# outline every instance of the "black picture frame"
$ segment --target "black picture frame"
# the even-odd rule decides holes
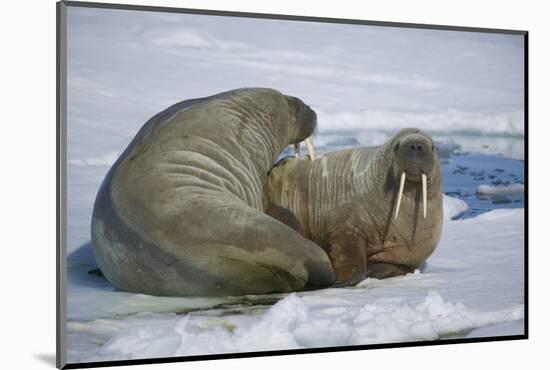
[[[529,317],[528,230],[529,200],[528,185],[529,155],[528,80],[529,73],[528,68],[528,31],[520,30],[462,27],[457,26],[388,22],[289,15],[240,12],[149,6],[71,1],[61,1],[56,4],[57,20],[57,60],[56,71],[57,75],[56,96],[57,128],[57,251],[56,259],[57,263],[57,300],[56,323],[57,367],[65,369],[166,363],[269,356],[364,350],[388,348],[427,346],[529,339]],[[285,350],[234,353],[176,357],[78,363],[67,363],[66,358],[67,337],[65,328],[66,324],[67,304],[66,300],[67,278],[66,270],[67,266],[66,236],[67,230],[67,150],[67,11],[70,7],[168,13],[177,13],[216,16],[325,23],[334,23],[364,26],[396,27],[405,28],[521,35],[524,40],[524,116],[525,180],[524,267],[524,287],[525,301],[524,334],[474,338],[442,339],[435,341],[424,341],[347,346]]]

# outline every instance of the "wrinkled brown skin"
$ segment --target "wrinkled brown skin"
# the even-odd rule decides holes
[[[442,186],[440,164],[431,138],[419,129],[404,129],[381,147],[351,149],[330,153],[311,161],[304,158],[291,158],[281,161],[271,170],[265,191],[268,197],[268,214],[286,223],[323,248],[329,255],[337,276],[334,286],[352,285],[367,277],[383,278],[401,275],[411,272],[422,264],[434,250],[440,238],[443,217],[442,200]],[[428,177],[428,204],[427,217],[423,219],[422,206],[422,189],[419,175],[398,153],[399,144],[408,142],[412,138],[420,139],[431,151],[431,157],[425,163],[425,173]],[[406,182],[398,218],[394,219],[400,175],[404,169],[410,174]]]
[[[267,202],[263,191],[269,169],[286,146],[303,140],[312,134],[316,124],[316,114],[300,100],[270,89],[250,88],[231,91],[205,98],[181,102],[156,115],[146,123],[107,174],[98,193],[94,207],[91,229],[93,249],[98,265],[105,276],[116,288],[126,291],[162,296],[218,296],[286,292],[330,285],[334,280],[334,273],[328,256],[321,248],[286,225],[264,214]]]

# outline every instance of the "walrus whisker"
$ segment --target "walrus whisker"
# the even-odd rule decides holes
[[[406,179],[406,174],[404,170],[403,172],[400,179],[400,184],[397,201],[395,216],[395,219],[397,219],[399,211],[401,201],[404,188],[405,181]]]
[[[313,146],[310,138],[306,138],[305,141],[306,146],[309,158],[313,161],[315,159]]]
[[[422,187],[423,207],[423,217],[426,218],[427,208],[427,178],[425,174],[422,174]]]
[[[300,155],[300,144],[299,142],[294,144],[294,148],[295,158],[298,158]]]

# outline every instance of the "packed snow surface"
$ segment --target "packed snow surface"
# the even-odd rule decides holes
[[[69,360],[77,362],[269,350],[428,340],[462,337],[478,337],[486,335],[517,335],[523,333],[524,314],[523,265],[523,209],[504,209],[492,211],[471,219],[451,221],[446,219],[440,244],[423,268],[405,276],[381,280],[368,278],[352,288],[333,288],[300,293],[254,296],[214,298],[178,298],[156,297],[114,291],[104,279],[87,273],[94,267],[86,264],[86,258],[81,255],[82,262],[73,260],[73,283],[69,287],[69,320],[68,324]]]
[[[102,358],[107,357],[128,359],[164,356],[177,356],[303,348],[428,340],[434,340],[458,335],[484,325],[512,322],[523,319],[523,305],[516,305],[504,310],[483,312],[469,309],[460,303],[445,302],[439,293],[430,290],[418,303],[410,304],[407,298],[380,299],[363,305],[344,305],[345,299],[339,304],[324,304],[315,296],[300,297],[295,293],[286,296],[261,314],[247,316],[231,314],[218,318],[206,318],[199,315],[186,315],[166,317],[152,314],[136,315],[97,352]],[[105,320],[101,325],[117,325],[116,320]],[[87,325],[79,325],[84,330]]]

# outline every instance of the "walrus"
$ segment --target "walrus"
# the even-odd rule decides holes
[[[264,191],[269,171],[282,151],[289,145],[301,142],[312,134],[316,125],[316,113],[299,99],[271,89],[257,88],[244,88],[207,97],[180,102],[153,117],[144,125],[108,172],[98,192],[93,211],[91,229],[93,250],[100,270],[115,288],[126,291],[161,296],[219,296],[285,292],[329,286],[335,278],[330,259],[323,249],[285,224],[265,214],[267,205]]]
[[[335,286],[353,285],[367,277],[384,278],[401,275],[412,272],[422,264],[434,250],[440,238],[443,218],[442,199],[442,186],[440,162],[431,137],[423,131],[415,128],[408,128],[400,131],[382,146],[358,148],[329,153],[314,160],[299,158],[287,158],[281,161],[270,171],[265,191],[268,198],[266,213],[288,225],[324,249],[329,256],[336,274]]]

